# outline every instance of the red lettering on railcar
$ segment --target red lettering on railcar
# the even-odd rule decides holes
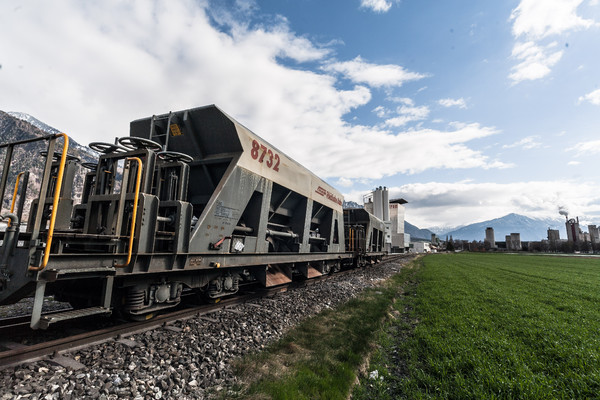
[[[333,193],[330,192],[323,188],[324,187],[319,186],[316,190],[315,192],[322,196],[326,197],[329,200],[339,205],[343,204],[342,200]]]
[[[260,163],[264,162],[266,156],[268,157],[265,163],[268,168],[272,168],[274,171],[278,172],[281,159],[279,155],[264,145],[258,143],[257,140],[253,140],[252,143],[251,157],[256,160]]]

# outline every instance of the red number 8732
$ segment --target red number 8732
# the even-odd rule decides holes
[[[262,163],[267,155],[266,165],[268,168],[272,168],[275,171],[279,171],[280,157],[277,153],[275,153],[270,149],[263,145],[258,143],[257,140],[253,140],[252,144],[251,157],[261,163]]]

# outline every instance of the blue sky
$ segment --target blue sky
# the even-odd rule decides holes
[[[494,218],[513,212],[535,217],[558,217],[559,206],[586,223],[600,224],[600,181],[598,177],[600,146],[600,6],[598,0],[529,0],[496,2],[380,0],[269,0],[102,2],[4,0],[0,5],[0,110],[26,112],[85,143],[128,135],[128,121],[154,114],[213,103],[339,189],[347,199],[357,201],[376,186],[389,186],[392,196],[408,199],[407,220],[421,227],[466,224]]]

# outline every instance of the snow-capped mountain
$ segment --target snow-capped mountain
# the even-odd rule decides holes
[[[438,226],[434,226],[426,228],[426,229],[439,236],[440,235],[445,235],[447,231],[448,232],[450,232],[461,228],[465,225],[452,226],[454,225],[440,225]]]
[[[484,240],[486,227],[494,227],[495,241],[503,241],[506,235],[513,233],[520,233],[522,241],[538,241],[547,238],[547,229],[550,228],[559,230],[561,238],[566,238],[566,230],[564,224],[564,219],[559,218],[553,219],[539,219],[531,218],[521,215],[512,213],[502,217],[490,220],[472,224],[444,233],[444,235],[451,235],[454,239],[473,240]]]
[[[13,185],[19,172],[26,171],[30,172],[28,192],[36,193],[41,185],[44,159],[40,153],[47,150],[47,141],[36,141],[20,144],[13,149],[12,162],[9,169],[8,178],[9,185]],[[5,143],[28,140],[53,134],[60,132],[28,114],[15,112],[7,113],[0,111],[0,143]],[[75,140],[70,139],[69,154],[78,158],[83,162],[95,162],[97,155],[87,147],[79,145]],[[83,188],[84,170],[80,169],[74,179],[72,187],[73,193],[79,197]],[[28,215],[32,198],[27,199],[24,210],[24,218]],[[10,196],[5,196],[3,206],[8,207],[10,200]]]
[[[363,206],[353,201],[345,201],[344,199],[343,203],[343,207],[344,209],[349,208],[363,208]]]
[[[43,131],[50,134],[55,134],[60,132],[60,131],[50,126],[30,115],[25,113],[19,112],[7,112],[7,114],[15,118],[25,121]]]

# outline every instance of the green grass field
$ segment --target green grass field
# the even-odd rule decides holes
[[[402,289],[416,272],[410,268],[403,268],[401,272],[375,288],[366,290],[358,297],[334,309],[327,310],[306,320],[290,331],[279,341],[271,345],[263,352],[248,356],[236,361],[235,371],[241,382],[241,386],[229,392],[222,398],[267,399],[318,399],[343,400],[347,399],[359,371],[374,348],[374,344],[394,301],[402,293]]]
[[[380,339],[381,348],[372,359],[370,370],[379,369],[384,379],[375,381],[366,377],[355,391],[355,398],[435,398],[478,399],[509,398],[517,399],[582,398],[600,398],[600,259],[519,255],[462,253],[431,255],[424,258],[417,274],[418,284],[413,295],[394,305],[405,317],[391,323]]]

